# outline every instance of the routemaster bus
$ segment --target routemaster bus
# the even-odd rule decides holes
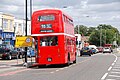
[[[72,63],[76,63],[76,39],[74,34],[74,30],[73,19],[69,16],[64,13],[60,10],[54,9],[46,9],[44,10],[39,10],[34,12],[32,16],[32,23],[31,30],[31,34],[35,39],[37,42],[37,48],[36,63],[40,65],[59,64],[65,64],[69,65],[72,61]]]

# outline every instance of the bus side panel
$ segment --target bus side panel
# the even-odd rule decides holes
[[[60,35],[59,38],[59,46],[61,58],[61,63],[63,64],[67,63],[66,60],[66,50],[65,43],[66,45],[64,35]]]
[[[66,61],[67,63],[68,55],[69,53],[70,56],[70,61],[73,62],[76,58],[76,48],[75,39],[76,38],[67,36],[65,37],[66,43],[65,47],[66,49]]]

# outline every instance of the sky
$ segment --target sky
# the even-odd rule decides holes
[[[76,25],[84,25],[90,27],[96,27],[100,24],[106,24],[111,25],[116,28],[120,31],[120,0],[32,0],[33,5],[32,10],[32,12],[43,9],[50,8],[56,8],[61,10],[69,15],[73,18],[75,26]],[[25,0],[0,0],[0,12],[8,13],[13,15],[18,18],[25,18]],[[29,6],[30,0],[28,0],[28,18],[30,15],[30,10]]]

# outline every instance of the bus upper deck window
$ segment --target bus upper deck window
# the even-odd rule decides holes
[[[53,15],[41,15],[43,16],[38,16],[38,21],[50,21],[55,20],[55,16]]]

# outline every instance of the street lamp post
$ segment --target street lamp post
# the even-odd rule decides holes
[[[27,0],[25,0],[25,20],[26,24],[25,27],[26,25],[25,30],[25,36],[27,36],[27,18],[28,20],[27,15]],[[27,47],[25,47],[25,64],[24,65],[28,64],[27,63]]]
[[[27,2],[29,1],[25,0],[25,23],[26,23],[25,27],[26,25],[25,30],[25,36],[27,36],[27,23],[28,19],[27,14]],[[26,65],[27,63],[27,47],[25,47],[25,64],[24,65],[28,66]],[[30,17],[31,19],[32,11],[32,0],[30,0]]]
[[[30,20],[32,16],[32,0],[30,0]]]

